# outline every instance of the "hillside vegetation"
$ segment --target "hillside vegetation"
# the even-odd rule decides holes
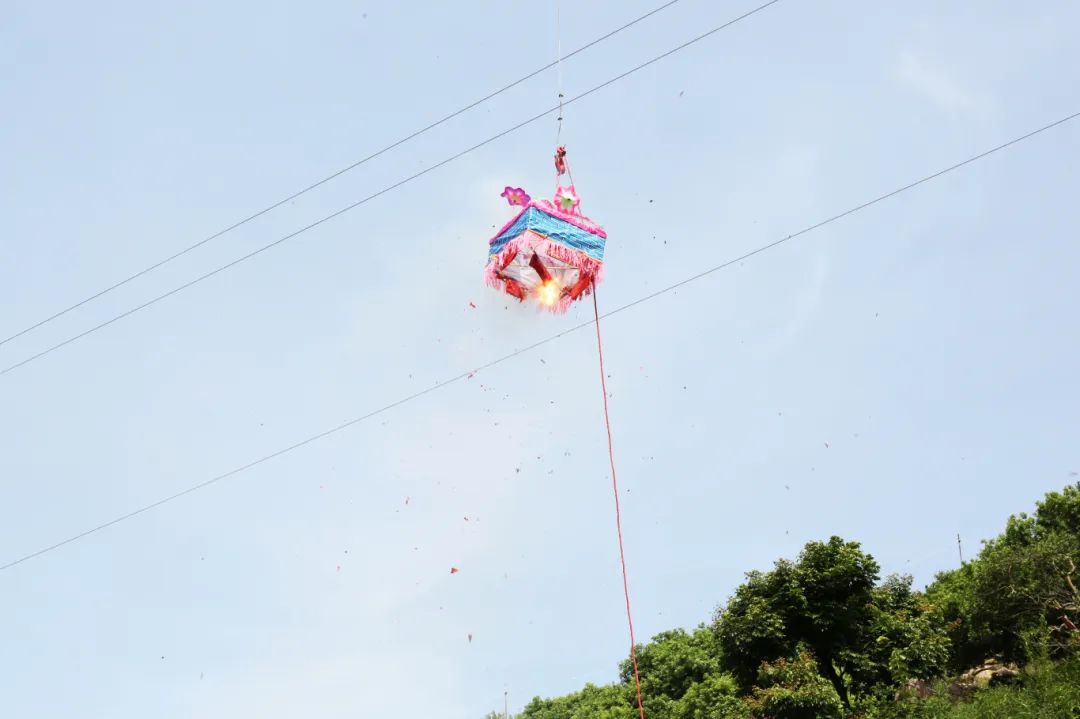
[[[752,571],[709,621],[693,630],[665,631],[637,650],[647,718],[660,719],[1079,719],[1080,711],[1080,485],[1046,495],[1033,512],[1011,516],[1002,534],[984,543],[978,557],[940,575],[923,591],[914,590],[911,577],[892,574],[883,578],[877,561],[857,543],[837,537],[807,544],[795,560],[779,559],[769,571]],[[589,685],[564,697],[532,700],[515,719],[634,719],[637,715],[630,662],[620,665],[620,682],[605,686]]]

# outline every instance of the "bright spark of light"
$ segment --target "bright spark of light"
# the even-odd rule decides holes
[[[561,286],[554,280],[550,280],[540,285],[537,291],[538,300],[544,305],[549,307],[555,305],[559,299],[561,294]]]

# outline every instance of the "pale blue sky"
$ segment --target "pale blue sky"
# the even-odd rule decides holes
[[[593,339],[583,330],[227,481],[0,573],[0,702],[7,717],[436,717],[476,719],[511,695],[511,705],[612,679],[627,645]],[[956,562],[956,532],[968,550],[1080,468],[1077,323],[1080,120],[607,320],[606,347],[631,581],[640,638],[707,620],[743,575],[832,532],[864,543],[888,571],[912,571],[921,584]],[[3,259],[0,269],[0,335],[5,336],[345,165],[553,59],[553,3],[104,2],[9,2],[0,30]],[[480,282],[487,237],[509,212],[499,193],[507,183],[550,194],[554,119],[523,129],[191,290],[0,378],[0,564],[589,319],[588,304],[558,318],[510,305]],[[616,307],[1080,109],[1080,7],[1069,3],[787,1],[570,107],[564,133],[586,211],[610,232],[602,307]],[[407,145],[0,350],[8,365],[520,122],[552,104],[556,77],[551,71]],[[566,93],[573,96],[759,3],[687,0],[564,64]],[[573,49],[659,4],[659,0],[596,0],[563,11],[563,48]]]

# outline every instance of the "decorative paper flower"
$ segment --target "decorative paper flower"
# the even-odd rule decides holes
[[[507,186],[501,194],[502,197],[506,198],[510,205],[516,205],[525,206],[530,202],[531,198],[522,188],[514,188]]]
[[[572,213],[580,203],[580,199],[576,193],[573,186],[565,187],[559,186],[556,191],[555,198],[557,206],[565,212]]]

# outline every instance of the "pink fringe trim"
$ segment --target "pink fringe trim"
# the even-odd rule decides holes
[[[568,248],[531,231],[526,231],[509,242],[499,254],[491,257],[483,272],[486,285],[506,293],[506,281],[498,276],[519,252],[529,251],[546,255],[579,269],[582,275],[590,277],[592,281],[579,296],[578,299],[587,296],[591,293],[593,283],[599,283],[603,278],[603,263],[580,252]],[[563,296],[552,307],[537,303],[541,309],[557,313],[565,313],[574,300],[567,296]]]
[[[509,242],[498,254],[490,258],[488,268],[494,274],[501,272],[509,263],[515,255],[523,251],[531,251],[548,256],[572,266],[578,269],[582,272],[598,278],[602,271],[603,263],[581,252],[571,249],[531,231],[526,231]]]
[[[564,221],[601,238],[607,239],[607,234],[599,225],[583,215],[565,213],[549,200],[533,200],[514,216],[489,240],[489,244],[508,230],[520,217],[526,211],[531,207],[538,209],[545,213]]]

